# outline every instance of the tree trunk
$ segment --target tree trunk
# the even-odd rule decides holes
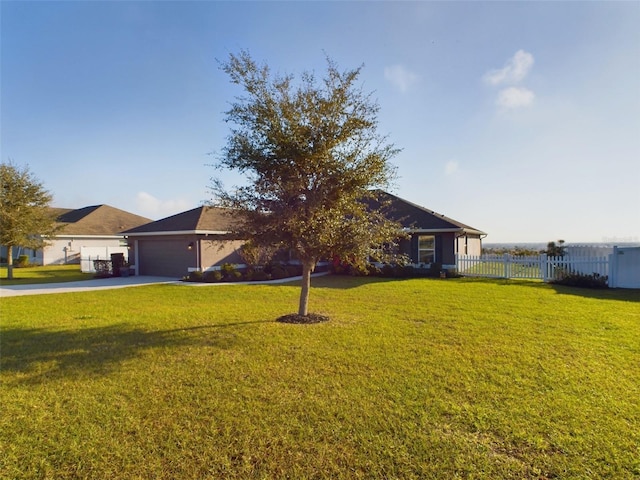
[[[303,316],[308,315],[308,305],[310,286],[310,277],[315,265],[315,261],[311,261],[305,260],[303,262],[302,283],[299,306],[298,315]]]
[[[13,277],[13,256],[12,252],[13,248],[12,246],[7,246],[7,279],[12,281]]]

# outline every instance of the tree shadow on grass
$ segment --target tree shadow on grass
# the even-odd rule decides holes
[[[579,296],[587,298],[606,300],[633,302],[640,303],[640,289],[620,289],[616,288],[612,289],[606,288],[597,288],[575,287],[553,284],[549,285],[555,290],[557,294]]]
[[[152,349],[191,346],[200,346],[224,350],[232,348],[238,343],[238,336],[228,328],[255,323],[267,323],[266,322],[238,322],[231,324],[206,325],[157,331],[149,331],[126,324],[120,324],[101,327],[66,330],[56,330],[17,328],[3,330],[0,337],[0,369],[5,376],[13,376],[15,383],[36,383],[60,377],[102,376],[116,370],[124,361],[135,358]],[[206,333],[197,333],[204,329]]]
[[[464,277],[464,281],[468,283],[483,283],[501,286],[524,286],[530,288],[535,288],[555,291],[556,294],[565,295],[570,295],[596,299],[620,301],[640,302],[640,289],[620,289],[598,288],[575,287],[550,283],[546,283],[541,280],[515,279],[487,278],[479,277]]]
[[[358,288],[366,285],[396,281],[410,280],[407,278],[390,278],[371,276],[360,276],[340,275],[328,274],[330,275],[321,276],[316,278],[312,278],[311,283],[312,288],[341,289],[349,289]],[[297,286],[301,285],[299,281],[296,285]]]

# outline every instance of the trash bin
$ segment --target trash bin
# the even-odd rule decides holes
[[[124,257],[124,253],[111,253],[112,271],[112,275],[117,277],[121,275],[121,267],[123,267],[125,263]]]

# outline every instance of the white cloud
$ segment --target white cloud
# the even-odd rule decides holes
[[[523,50],[518,50],[507,62],[503,68],[488,71],[483,77],[484,81],[489,84],[492,85],[515,84],[521,81],[526,77],[533,66],[534,62],[534,58],[533,55]]]
[[[498,106],[507,109],[511,109],[530,106],[533,103],[535,96],[534,92],[525,88],[519,87],[510,87],[500,91],[496,102]]]
[[[141,215],[154,219],[162,218],[179,213],[194,207],[192,206],[188,200],[182,199],[177,199],[161,200],[146,192],[137,192],[135,201],[137,208]]]
[[[402,92],[406,92],[413,85],[418,81],[419,77],[417,75],[401,65],[393,65],[395,66],[385,67],[384,72],[385,79],[388,81]]]
[[[453,175],[459,171],[460,170],[458,162],[454,160],[450,160],[446,162],[444,171],[447,176]]]

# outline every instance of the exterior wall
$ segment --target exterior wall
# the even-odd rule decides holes
[[[482,255],[482,239],[480,235],[476,235],[474,236],[469,236],[468,245],[468,250],[470,255]]]
[[[88,247],[94,248],[119,247],[125,245],[124,237],[112,236],[107,237],[57,236],[50,244],[43,249],[42,254],[42,265],[70,264],[80,264],[81,258],[81,247]]]
[[[436,263],[439,263],[443,265],[455,265],[455,250],[456,234],[452,232],[446,232],[448,233],[436,234]]]
[[[455,265],[455,234],[450,232],[444,233],[413,233],[409,241],[401,241],[400,246],[401,253],[407,254],[410,258],[412,263],[419,264],[418,250],[419,240],[419,235],[429,235],[435,237],[435,253],[436,263],[444,265]]]
[[[229,240],[225,241],[211,240],[205,238],[200,240],[200,253],[201,259],[199,267],[204,271],[213,266],[218,266],[225,263],[240,264],[244,262],[239,253],[239,249],[246,242],[237,240],[235,241]]]
[[[457,237],[455,232],[444,232],[440,233],[413,233],[410,240],[404,240],[400,242],[400,251],[410,257],[412,263],[417,264],[419,263],[418,251],[419,235],[430,235],[435,237],[435,251],[436,263],[443,265],[447,265],[452,266],[456,264],[455,253],[465,253],[465,249],[468,255],[481,255],[481,239],[480,235],[465,235]]]
[[[28,255],[31,264],[40,265],[50,265],[81,264],[81,250],[83,247],[90,248],[99,248],[103,249],[127,246],[124,236],[57,236],[46,246],[40,250],[25,249],[18,247],[13,247],[13,255],[16,260],[19,255]],[[0,254],[3,258],[6,257],[6,247],[2,247]]]
[[[403,254],[409,257],[412,263],[417,263],[418,247],[417,241],[417,237],[413,236],[408,239],[404,239],[400,240],[398,249],[400,254]]]
[[[196,235],[160,235],[144,237],[133,236],[129,242],[133,253],[133,245],[137,247],[137,254],[129,259],[130,263],[136,263],[137,271],[139,275],[154,275],[180,278],[196,269],[204,271],[221,265],[225,263],[238,264],[244,264],[243,260],[239,253],[239,249],[245,242],[240,240],[236,241],[228,240],[222,241],[210,236]],[[435,237],[435,249],[436,263],[446,266],[455,266],[456,262],[455,255],[457,249],[464,245],[464,237],[456,238],[456,232],[444,232],[440,233],[427,234]],[[418,250],[418,238],[420,234],[415,233],[408,239],[400,241],[399,251],[409,257],[412,263],[419,263]],[[481,237],[469,235],[466,241],[467,250],[469,255],[479,255],[481,251]]]
[[[480,235],[463,235],[456,238],[456,249],[455,253],[463,255],[480,256],[482,253],[482,243]]]
[[[239,264],[243,262],[237,250],[245,241],[217,241],[201,235],[168,235],[164,236],[132,237],[128,240],[132,246],[137,245],[137,253],[129,261],[136,264],[138,275],[154,275],[181,278],[193,270],[199,269],[204,271],[214,266],[219,266],[225,263]]]
[[[13,247],[12,251],[12,255],[15,261],[21,255],[28,255],[30,264],[35,265],[42,265],[42,251],[19,247]],[[4,262],[7,258],[8,252],[8,248],[4,246],[0,246],[0,257]]]

